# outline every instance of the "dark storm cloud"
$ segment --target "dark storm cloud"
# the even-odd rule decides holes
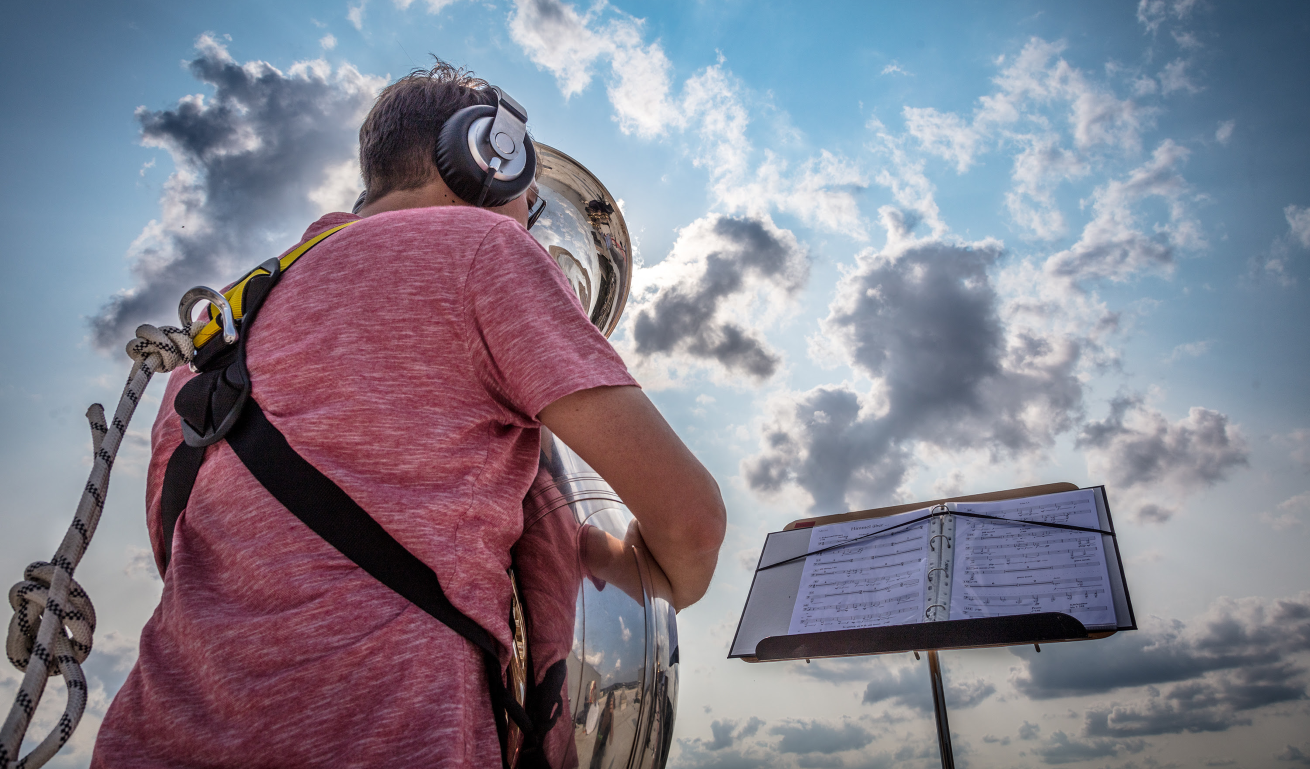
[[[771,748],[757,744],[753,744],[730,748],[712,748],[711,744],[699,739],[678,739],[681,749],[677,765],[681,769],[760,769],[778,765],[776,753]]]
[[[1183,494],[1212,485],[1226,478],[1231,470],[1248,465],[1249,452],[1241,433],[1222,413],[1199,407],[1191,408],[1187,417],[1171,423],[1159,412],[1144,404],[1140,397],[1126,396],[1112,400],[1109,414],[1104,420],[1086,424],[1076,444],[1087,450],[1090,463],[1104,471],[1106,481],[1125,491],[1164,486]],[[1139,520],[1158,523],[1168,520],[1177,510],[1157,504],[1144,504],[1135,513]]]
[[[239,64],[215,38],[206,34],[197,41],[198,56],[188,65],[192,75],[215,90],[213,96],[185,96],[170,110],[137,109],[143,144],[168,150],[177,170],[164,186],[161,220],[149,224],[133,248],[135,287],[114,297],[92,321],[95,345],[103,349],[120,347],[138,323],[148,320],[176,322],[174,307],[186,289],[198,283],[226,283],[240,271],[277,254],[293,243],[318,210],[308,197],[355,155],[359,123],[382,82],[361,75],[347,64],[334,72],[325,62],[302,62],[284,73],[261,60]]]
[[[920,423],[923,414],[949,418],[949,412],[981,407],[980,383],[1001,371],[1000,359],[1004,346],[1001,323],[996,311],[996,294],[985,271],[999,254],[995,251],[974,251],[940,243],[930,243],[912,249],[894,260],[883,258],[861,259],[860,269],[843,280],[823,328],[838,339],[853,366],[872,376],[886,378],[899,419]]]
[[[765,722],[757,717],[751,717],[744,726],[737,730],[737,721],[728,719],[716,720],[711,723],[712,740],[703,744],[707,750],[714,751],[722,750],[730,747],[744,739],[754,736]]]
[[[762,288],[773,289],[788,297],[797,294],[808,277],[808,258],[793,236],[762,219],[713,216],[689,226],[681,235],[666,265],[660,265],[660,283],[651,296],[638,299],[632,329],[636,352],[642,356],[685,355],[697,360],[717,362],[730,372],[762,380],[775,374],[782,358],[764,341],[757,330],[728,312],[727,302],[735,297],[749,295]]]
[[[779,491],[789,483],[797,484],[812,496],[814,509],[830,512],[845,511],[847,493],[853,486],[879,490],[896,488],[908,467],[909,455],[906,448],[898,444],[886,421],[863,413],[859,395],[846,386],[820,387],[778,402],[771,420],[765,423],[762,438],[763,450],[743,462],[742,471],[751,489],[767,493]]]
[[[1054,645],[1040,654],[1023,656],[1024,667],[1013,680],[1019,692],[1036,699],[1104,693],[1120,688],[1180,682],[1198,678],[1210,672],[1278,665],[1290,655],[1310,650],[1310,592],[1294,597],[1267,601],[1260,599],[1222,600],[1189,626],[1175,620],[1089,644]],[[1247,682],[1247,686],[1260,686],[1259,680]],[[1247,688],[1248,696],[1259,697]]]
[[[778,751],[784,753],[812,753],[829,754],[862,748],[873,740],[873,736],[866,730],[854,724],[847,722],[837,726],[832,726],[819,721],[798,721],[780,724],[770,728],[769,732],[782,738],[776,747]]]
[[[728,720],[716,720],[711,723],[711,731],[713,739],[706,744],[707,749],[712,750],[719,750],[730,747],[733,743],[733,730],[736,722]]]
[[[1055,731],[1047,742],[1031,749],[1045,764],[1055,765],[1072,763],[1114,756],[1124,747],[1112,740],[1104,739],[1085,741],[1069,737],[1064,731]],[[1135,743],[1131,747],[1140,750],[1140,746]]]
[[[841,757],[833,755],[813,754],[800,756],[797,760],[797,766],[801,769],[828,769],[845,767],[845,762]]]
[[[1025,655],[1025,667],[1013,679],[1019,692],[1035,699],[1099,694],[1122,688],[1147,687],[1147,697],[1138,701],[1093,706],[1085,713],[1084,736],[1094,738],[1123,738],[1175,733],[1214,732],[1253,722],[1247,712],[1264,706],[1307,698],[1307,671],[1296,663],[1295,656],[1310,650],[1310,592],[1296,597],[1269,601],[1253,598],[1221,601],[1190,627],[1176,621],[1070,649],[1055,644],[1039,655]]]
[[[867,252],[859,256],[857,269],[843,276],[822,328],[827,342],[858,371],[882,384],[874,396],[864,396],[846,385],[820,387],[775,401],[772,419],[765,423],[761,451],[743,462],[743,473],[752,489],[770,494],[793,482],[811,494],[816,510],[835,512],[887,498],[903,480],[913,442],[922,441],[951,449],[986,448],[994,452],[1013,454],[1051,445],[1056,434],[1072,428],[1082,408],[1082,386],[1075,371],[1082,353],[1078,339],[1006,332],[998,298],[987,271],[1000,255],[996,247],[973,248],[928,240],[891,255]]]
[[[1275,756],[1279,761],[1286,762],[1296,765],[1310,766],[1310,754],[1306,754],[1310,749],[1310,743],[1305,751],[1295,746],[1288,744],[1283,751],[1280,752]]]
[[[931,712],[933,708],[927,661],[917,662],[907,667],[895,667],[880,660],[858,659],[817,660],[810,664],[795,667],[794,672],[802,676],[840,685],[855,682],[867,682],[862,701],[866,705],[885,703],[908,708],[923,713]],[[976,706],[996,691],[995,686],[983,679],[965,680],[959,675],[947,676],[946,691],[949,708],[962,709]]]
[[[737,766],[739,762],[749,760],[738,750],[730,750],[736,746],[747,747],[742,745],[743,741],[756,735],[765,722],[757,717],[751,717],[746,723],[738,728],[739,721],[728,719],[714,720],[710,725],[712,738],[708,741],[699,739],[684,742],[684,759],[688,754],[688,750],[701,754],[702,763],[694,763],[695,766]]]
[[[866,687],[862,700],[863,704],[874,704],[885,701],[925,713],[931,712],[933,708],[931,690],[926,662],[921,665],[893,670],[883,667],[875,670],[875,674]],[[961,681],[953,675],[946,685],[946,696],[948,707],[954,709],[965,709],[976,706],[996,691],[995,686],[981,679],[970,681]]]
[[[1154,694],[1145,702],[1090,709],[1085,716],[1085,733],[1092,737],[1132,737],[1179,733],[1216,732],[1238,725],[1249,725],[1253,720],[1242,713],[1267,705],[1306,698],[1305,670],[1287,663],[1239,669],[1215,678],[1190,681],[1172,687],[1160,694]]]

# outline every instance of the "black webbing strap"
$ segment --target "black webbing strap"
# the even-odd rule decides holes
[[[255,400],[250,398],[226,439],[240,460],[262,486],[304,524],[373,577],[474,644],[483,654],[496,727],[505,766],[509,718],[522,730],[530,746],[538,748],[545,732],[534,724],[506,687],[499,659],[497,642],[487,631],[452,605],[446,596],[434,571],[400,544],[336,484],[291,448],[284,435],[270,423]],[[170,458],[163,487],[164,562],[167,566],[175,522],[185,508],[204,456],[205,448],[194,448],[183,443]]]
[[[171,559],[171,545],[177,521],[187,505],[206,451],[205,447],[192,447],[183,442],[173,453],[168,462],[162,487],[161,512],[163,537],[161,552],[163,564],[162,576],[166,571]]]
[[[226,439],[242,462],[261,485],[308,527],[361,568],[489,654],[498,654],[498,644],[487,631],[453,606],[445,595],[433,570],[407,550],[338,486],[291,448],[283,434],[268,421],[258,404],[252,398],[245,406],[242,416]]]
[[[483,652],[497,731],[504,760],[509,716],[527,734],[533,733],[532,725],[522,707],[510,696],[499,661],[498,642],[483,628],[451,604],[432,569],[406,549],[344,491],[290,447],[284,435],[270,423],[253,397],[246,402],[242,415],[226,438],[240,460],[262,486],[309,528],[376,579],[468,640]]]

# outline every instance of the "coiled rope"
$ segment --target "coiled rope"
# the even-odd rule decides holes
[[[80,664],[90,653],[96,617],[89,598],[72,574],[83,556],[102,514],[112,464],[136,408],[154,373],[171,371],[193,358],[192,328],[190,323],[185,329],[141,325],[125,351],[135,361],[112,421],[106,424],[103,406],[94,403],[88,410],[94,453],[93,467],[69,530],[50,562],[34,562],[24,571],[24,580],[10,589],[9,600],[15,612],[10,624],[6,650],[11,663],[26,673],[0,734],[0,769],[36,769],[53,757],[71,737],[84,711],[87,699],[87,686]],[[55,728],[26,757],[18,757],[27,730],[49,678],[63,674],[68,697],[66,707]]]

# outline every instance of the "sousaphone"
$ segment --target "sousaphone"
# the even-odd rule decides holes
[[[513,551],[519,596],[515,603],[515,663],[510,666],[517,692],[525,690],[529,679],[541,687],[548,671],[562,659],[568,672],[562,691],[563,710],[545,740],[546,757],[553,768],[660,769],[667,762],[676,708],[679,654],[676,622],[665,577],[638,539],[628,534],[634,517],[608,484],[561,441],[543,429],[539,473],[524,503],[524,533]],[[576,160],[549,146],[537,143],[540,195],[547,205],[531,232],[560,267],[593,323],[607,336],[617,327],[629,293],[633,266],[629,236],[618,203],[599,180]],[[587,558],[612,538],[626,542],[629,559],[601,568]],[[517,735],[511,737],[512,753],[520,742]]]

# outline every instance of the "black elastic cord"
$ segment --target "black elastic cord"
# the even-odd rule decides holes
[[[758,568],[757,572],[769,569],[832,550],[846,547],[865,540],[885,535],[897,529],[912,525],[929,519],[946,515],[954,515],[1020,525],[1040,526],[1107,535],[1112,537],[1116,536],[1114,532],[1065,524],[1004,518],[976,513],[944,510],[940,512],[933,512],[879,531],[813,551]]]
[[[474,206],[482,207],[486,199],[497,170],[494,166],[489,166],[484,177],[481,188],[480,194]]]

